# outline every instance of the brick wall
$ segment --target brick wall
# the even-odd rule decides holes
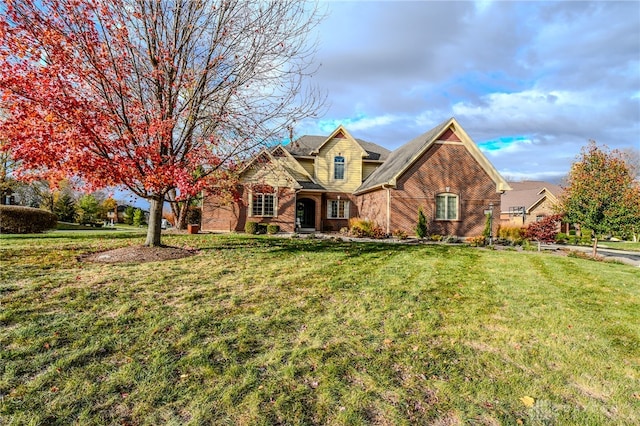
[[[386,231],[387,231],[387,189],[383,189],[366,193],[358,196],[356,202],[358,206],[361,217],[363,219],[371,220]],[[394,231],[392,227],[389,231],[390,232]]]
[[[290,188],[281,188],[278,192],[278,213],[276,217],[248,217],[248,191],[245,189],[241,189],[241,198],[239,202],[227,204],[221,203],[219,199],[213,196],[207,196],[203,202],[201,228],[204,231],[236,231],[243,232],[247,221],[270,224],[275,224],[279,225],[282,232],[293,232],[295,224],[295,191]]]
[[[410,235],[415,235],[415,226],[417,222],[418,209],[421,205],[428,221],[430,234],[451,235],[462,237],[469,237],[482,234],[485,224],[484,210],[489,208],[489,203],[493,202],[494,218],[493,227],[495,233],[499,224],[500,194],[496,192],[496,185],[490,177],[469,153],[463,144],[450,143],[446,144],[435,144],[397,180],[397,189],[391,189],[391,208],[390,227],[391,231],[398,229],[405,231]],[[435,198],[437,194],[445,192],[453,193],[459,195],[459,221],[435,221]],[[385,214],[386,190],[379,190],[361,196],[361,215],[381,218]],[[384,221],[379,219],[380,225],[384,227]]]
[[[352,194],[340,192],[329,192],[322,195],[321,212],[322,222],[321,229],[326,232],[339,231],[341,228],[350,226],[348,225],[349,219],[328,219],[328,201],[338,199],[338,195],[341,200],[346,200],[350,201],[349,206],[349,218],[360,217],[360,212],[358,204],[358,198]]]

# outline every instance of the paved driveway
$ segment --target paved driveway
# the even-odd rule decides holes
[[[636,251],[629,251],[605,248],[598,247],[597,255],[603,257],[608,260],[617,260],[621,262],[635,266],[640,267],[640,252]],[[544,246],[550,249],[560,249],[578,251],[586,253],[590,255],[592,251],[592,247],[567,245],[548,244]]]

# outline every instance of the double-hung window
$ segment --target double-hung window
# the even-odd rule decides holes
[[[339,155],[334,157],[334,179],[339,180],[344,180],[345,178],[345,157]]]
[[[442,194],[438,194],[436,197],[436,220],[458,220],[459,213],[458,202],[459,199],[457,195],[449,193]]]
[[[343,200],[327,200],[327,217],[330,219],[349,219],[349,201]]]
[[[252,206],[251,216],[256,216],[271,217],[275,216],[276,206],[276,198],[275,194],[269,193],[253,193],[252,196],[251,208]]]

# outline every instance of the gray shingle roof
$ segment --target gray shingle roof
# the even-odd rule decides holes
[[[320,136],[306,135],[299,138],[292,143],[285,145],[284,148],[294,156],[308,156],[312,155],[312,152],[322,145],[326,141],[327,137],[325,136]],[[369,155],[363,159],[385,161],[391,151],[377,144],[359,139],[356,139],[357,142]]]
[[[546,195],[541,191],[546,188],[556,198],[560,196],[563,191],[561,187],[552,183],[541,181],[524,181],[520,182],[508,182],[512,189],[501,196],[501,211],[506,212],[512,207],[524,207],[527,211]]]
[[[302,189],[311,190],[325,190],[325,189],[322,185],[309,181],[298,181],[298,182],[302,187]]]
[[[389,182],[395,178],[404,168],[410,164],[426,145],[431,143],[438,135],[444,131],[450,120],[446,120],[437,126],[405,144],[391,153],[383,164],[374,171],[367,179],[356,191],[356,193],[362,192],[376,187]]]

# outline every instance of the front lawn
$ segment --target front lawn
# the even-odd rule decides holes
[[[640,268],[532,252],[497,251],[445,245],[404,245],[216,235],[164,235],[165,244],[201,248],[197,256],[159,263],[107,265],[78,262],[78,255],[143,242],[143,236],[102,233],[49,234],[26,237],[0,236],[0,424],[243,424],[449,424],[640,424]]]

